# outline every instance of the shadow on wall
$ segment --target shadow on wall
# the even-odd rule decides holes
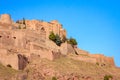
[[[23,70],[27,65],[29,63],[28,58],[23,55],[19,54],[18,55],[18,68],[19,70]]]

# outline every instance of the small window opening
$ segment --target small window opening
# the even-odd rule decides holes
[[[13,67],[9,64],[6,66],[11,68]]]
[[[44,31],[46,30],[42,27],[41,30]]]
[[[15,39],[16,39],[16,37],[12,37]]]

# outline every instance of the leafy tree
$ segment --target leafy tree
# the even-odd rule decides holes
[[[55,42],[56,38],[55,34],[52,32],[51,32],[49,36],[49,39]]]
[[[55,41],[56,45],[60,46],[62,42],[60,37],[57,33],[56,35],[56,40]]]
[[[76,39],[72,38],[71,37],[68,41],[69,44],[73,45],[77,45],[77,43]]]

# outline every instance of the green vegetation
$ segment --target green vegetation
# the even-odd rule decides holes
[[[56,43],[56,45],[60,46],[61,45],[62,41],[59,35],[57,34],[55,35],[52,31],[49,36],[49,39]]]
[[[77,45],[77,43],[76,39],[72,38],[71,37],[68,41],[68,43],[72,45],[72,46]]]
[[[57,78],[56,77],[52,77],[52,80],[57,80]]]
[[[99,63],[98,62],[95,64],[99,66]]]
[[[67,41],[68,43],[72,45],[72,46],[77,45],[77,43],[76,39],[72,38],[68,39],[64,36],[63,35],[62,40],[58,34],[55,35],[52,31],[49,36],[49,39],[56,43],[56,45],[60,46],[61,44]]]
[[[62,42],[60,37],[57,33],[56,35],[56,40],[55,41],[56,45],[60,46]]]
[[[49,36],[49,39],[55,42],[56,38],[55,34],[52,32],[51,32]]]
[[[111,75],[105,75],[104,78],[104,80],[109,80],[113,78]]]
[[[18,73],[18,71],[11,68],[12,66],[9,64],[8,63],[7,67],[3,66],[0,62],[0,80],[6,80],[4,79],[8,80],[12,80],[10,78],[14,76],[16,76],[14,75]]]

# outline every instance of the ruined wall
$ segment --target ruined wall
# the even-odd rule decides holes
[[[17,54],[11,53],[13,54],[9,54],[7,50],[5,49],[0,49],[0,61],[3,65],[8,66],[6,65],[11,65],[12,68],[17,69],[18,69],[18,59]]]
[[[86,51],[82,50],[78,48],[74,48],[77,53],[80,54],[84,55],[88,55],[90,54]]]
[[[50,22],[39,21],[37,20],[33,20],[29,21],[31,20],[27,20],[25,21],[27,28],[27,29],[39,31],[43,29],[44,29],[45,32],[46,30],[46,39],[50,38],[49,37],[50,32],[52,31],[56,34],[57,34],[61,37],[63,37],[63,34],[66,38],[66,32],[62,27],[62,26],[58,21],[54,20]]]
[[[100,63],[109,64],[115,66],[114,59],[111,57],[107,57],[101,54],[89,54],[90,57],[96,58],[97,62]]]
[[[10,15],[6,14],[2,14],[0,17],[0,21],[1,23],[12,24],[12,21]]]
[[[79,56],[72,56],[71,58],[76,60],[85,61],[83,62],[88,62],[96,64],[97,63],[97,59],[95,58],[90,57],[81,55],[77,55]]]

